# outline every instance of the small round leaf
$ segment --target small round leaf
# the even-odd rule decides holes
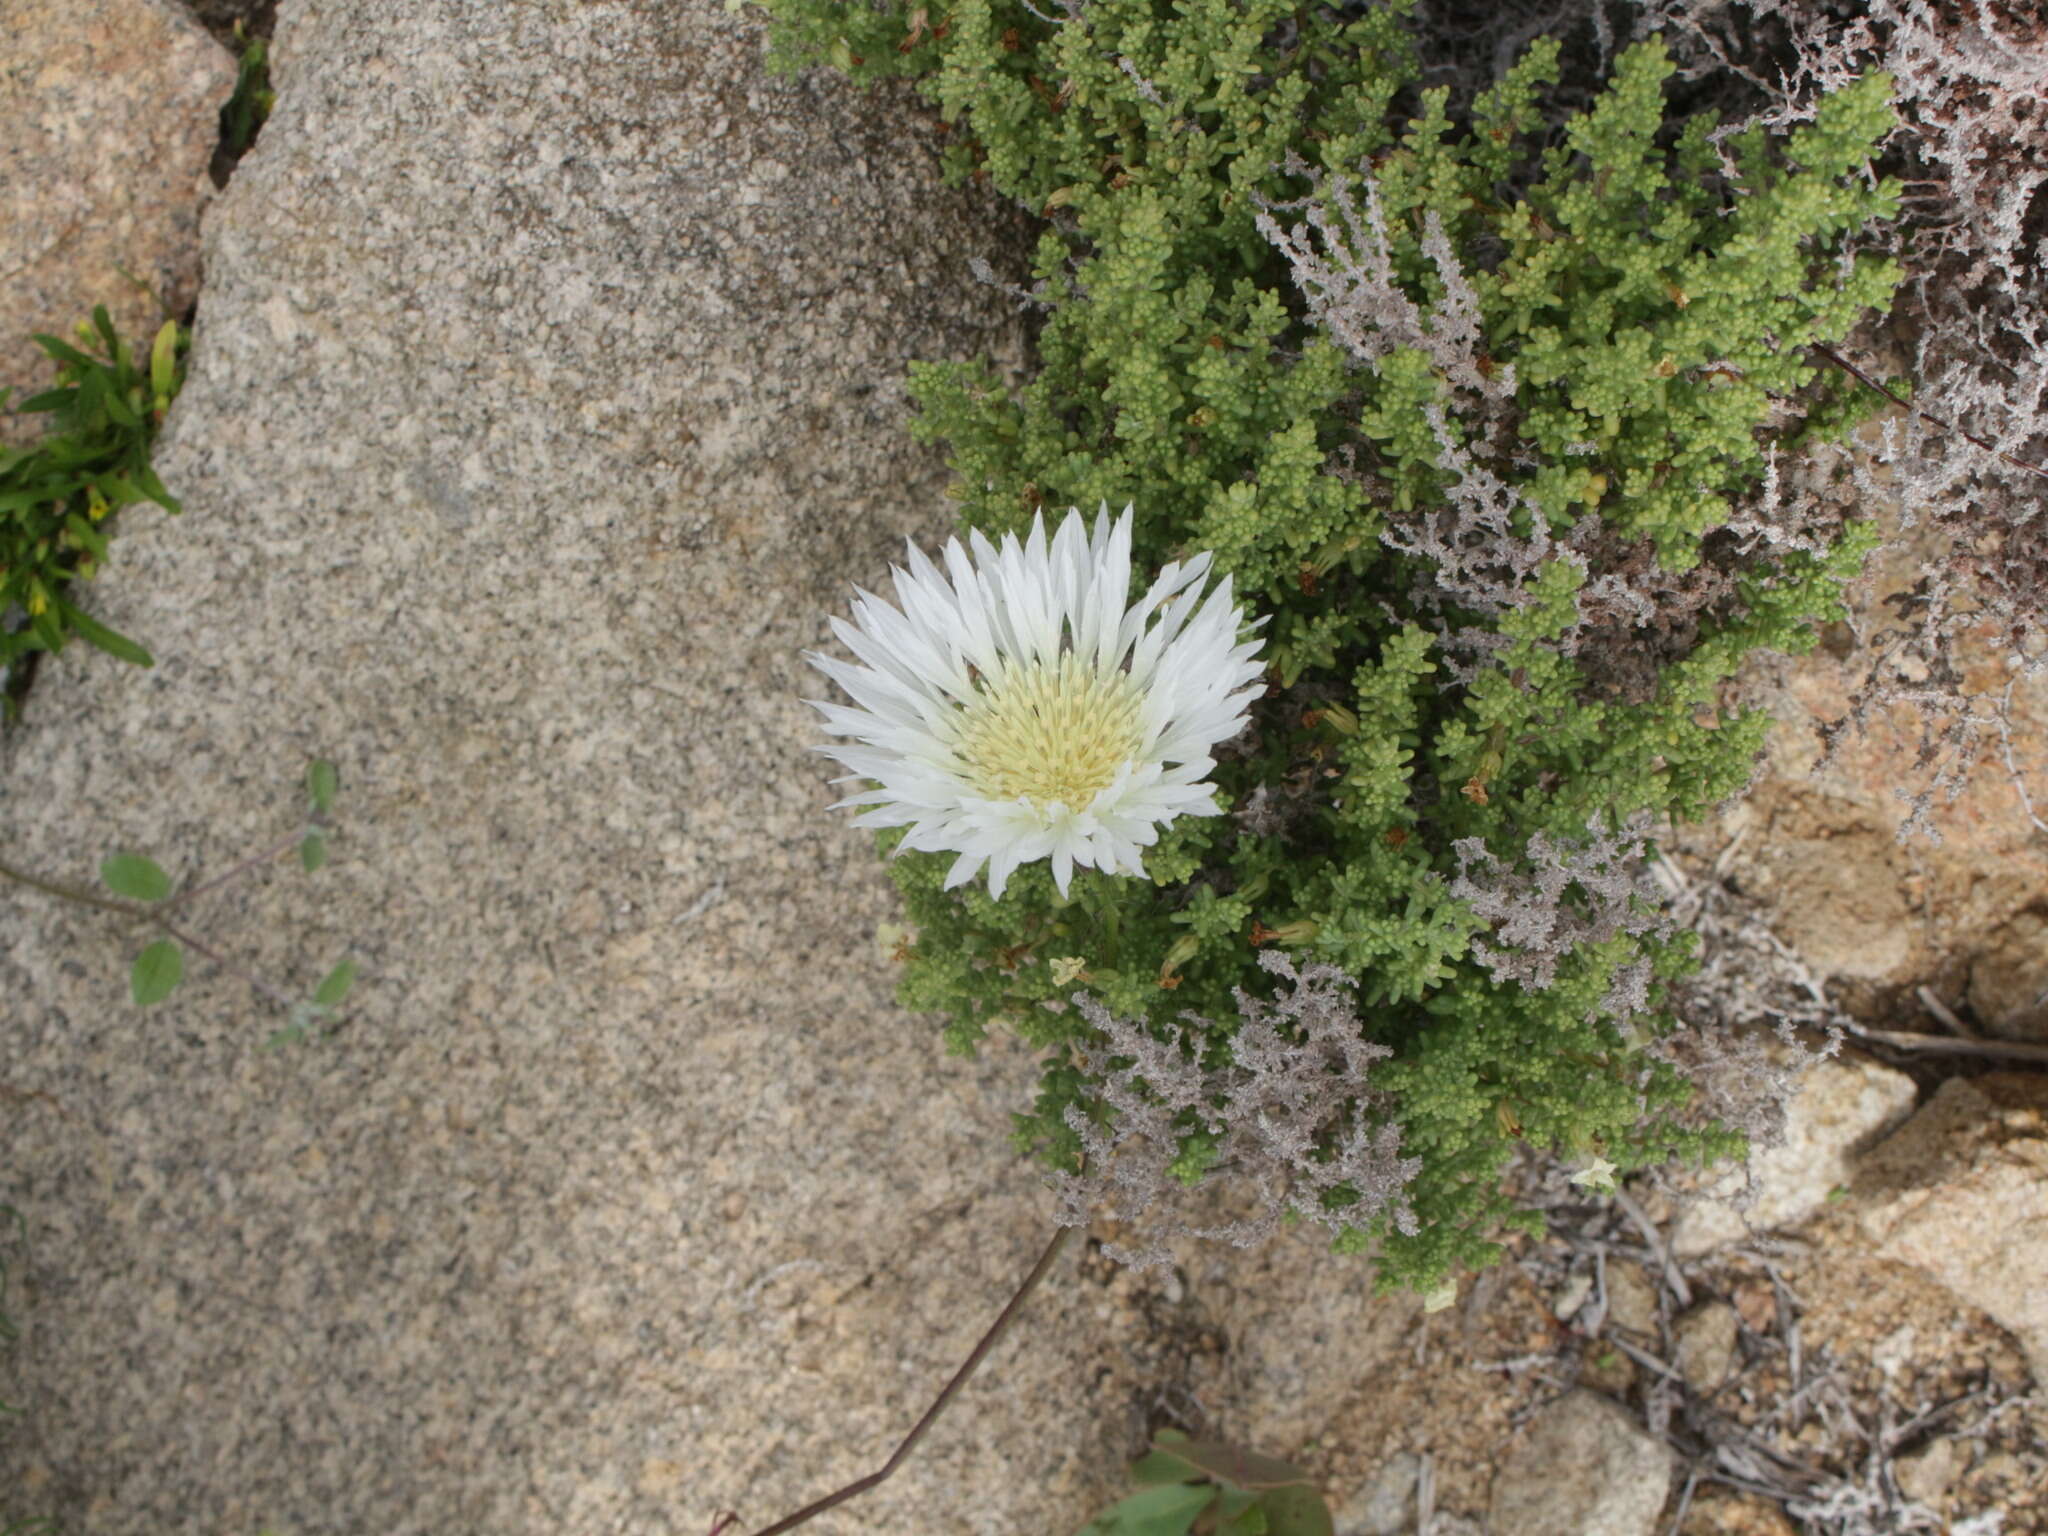
[[[314,812],[323,816],[331,810],[338,788],[338,774],[334,764],[326,759],[316,759],[309,764],[307,775],[307,790]]]
[[[334,968],[321,982],[314,995],[314,1002],[322,1007],[331,1008],[339,1005],[349,992],[357,973],[356,963],[351,960],[345,960]]]
[[[299,845],[299,853],[303,869],[308,873],[316,872],[326,861],[326,847],[324,839],[316,834],[308,834]]]
[[[142,902],[160,902],[171,893],[171,882],[167,874],[150,858],[130,853],[116,853],[103,860],[100,871],[103,882],[118,895]]]
[[[178,944],[168,939],[152,943],[137,955],[131,973],[131,990],[134,1002],[139,1006],[147,1006],[163,1000],[182,980],[183,969],[182,952]]]

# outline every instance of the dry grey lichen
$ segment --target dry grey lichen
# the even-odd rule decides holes
[[[1662,907],[1662,893],[1644,869],[1645,843],[1651,818],[1639,813],[1611,835],[1596,815],[1583,840],[1573,842],[1538,831],[1527,841],[1527,868],[1512,868],[1490,852],[1482,838],[1466,838],[1452,844],[1461,869],[1450,890],[1493,926],[1491,940],[1474,939],[1470,951],[1499,980],[1542,991],[1553,985],[1559,960],[1621,935],[1669,934],[1673,928]],[[1648,1006],[1649,962],[1642,959],[1620,970],[1603,1006],[1610,1017],[1622,1021]]]
[[[1398,348],[1421,349],[1450,383],[1503,410],[1513,403],[1516,381],[1512,364],[1487,372],[1478,363],[1485,351],[1479,300],[1435,211],[1426,212],[1421,248],[1434,265],[1444,291],[1426,316],[1405,291],[1395,267],[1376,181],[1368,170],[1354,177],[1320,176],[1296,155],[1282,166],[1291,175],[1310,177],[1316,193],[1304,202],[1276,206],[1303,211],[1305,222],[1290,231],[1272,217],[1273,206],[1260,201],[1255,226],[1286,258],[1313,320],[1357,362],[1371,365]]]
[[[1291,1215],[1338,1231],[1388,1211],[1400,1231],[1415,1230],[1402,1193],[1420,1161],[1400,1156],[1398,1128],[1378,1117],[1368,1070],[1391,1051],[1367,1039],[1351,995],[1355,983],[1337,967],[1310,962],[1298,966],[1281,951],[1266,950],[1260,964],[1287,985],[1269,1001],[1236,992],[1241,1023],[1222,1066],[1207,1067],[1189,1055],[1179,1039],[1157,1040],[1141,1022],[1119,1018],[1083,992],[1071,999],[1101,1039],[1076,1048],[1077,1065],[1101,1081],[1100,1097],[1115,1118],[1105,1127],[1070,1106],[1066,1119],[1085,1149],[1082,1173],[1054,1175],[1060,1224],[1077,1227],[1102,1214],[1143,1234],[1141,1246],[1103,1245],[1110,1257],[1139,1268],[1171,1264],[1166,1242],[1179,1237],[1219,1239],[1244,1248],[1265,1240]],[[1194,1192],[1222,1179],[1255,1202],[1251,1215],[1213,1226],[1157,1213],[1158,1206],[1183,1206]],[[1191,1187],[1172,1171],[1191,1129],[1213,1137],[1217,1155],[1203,1179]],[[1189,1016],[1200,1034],[1209,1022]]]

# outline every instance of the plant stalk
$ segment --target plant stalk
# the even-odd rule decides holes
[[[1074,1230],[1063,1226],[1057,1231],[1029,1273],[937,1397],[880,1469],[757,1531],[753,1536],[780,1536],[828,1510],[880,1484],[896,1471],[1011,1326],[1028,1298],[1048,1273]],[[730,1528],[723,1519],[713,1529],[719,1533]]]
[[[165,900],[164,907],[170,908],[194,899],[231,882],[247,872],[273,860],[297,847],[305,835],[303,830],[292,834],[278,844],[259,853],[250,856],[213,879],[174,893]]]
[[[0,860],[0,876],[41,891],[62,900],[93,907],[136,920],[147,920],[153,916],[148,909],[139,905],[104,897],[73,887],[50,881],[13,867]]]

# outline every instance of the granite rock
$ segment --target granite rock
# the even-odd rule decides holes
[[[1671,1453],[1663,1443],[1645,1432],[1624,1409],[1596,1393],[1581,1389],[1570,1392],[1548,1408],[1507,1456],[1494,1482],[1489,1528],[1516,1536],[1650,1536],[1666,1500],[1672,1475]]]
[[[0,909],[0,1078],[9,1090],[0,1195],[31,1227],[0,1384],[30,1428],[0,1440],[0,1486],[71,1533],[705,1531],[721,1508],[755,1526],[875,1467],[965,1353],[1050,1234],[1051,1196],[1008,1146],[1008,1117],[1036,1075],[1019,1050],[948,1059],[930,1022],[903,1014],[875,928],[898,911],[867,837],[834,812],[799,651],[828,642],[827,615],[950,522],[940,456],[907,440],[904,368],[914,357],[1020,356],[1014,305],[968,273],[974,255],[1022,275],[1025,231],[1001,205],[939,185],[935,132],[911,92],[762,70],[760,28],[710,0],[296,0],[278,22],[276,115],[207,218],[207,276],[190,371],[158,456],[184,517],[131,511],[95,596],[107,621],[155,651],[150,672],[75,647],[41,673],[25,724],[0,741],[0,819],[10,858],[80,882],[113,847],[148,849],[181,880],[292,830],[306,759],[332,757],[344,776],[328,869],[271,871],[212,896],[190,918],[254,970],[307,987],[344,952],[363,966],[346,1027],[313,1047],[264,1052],[278,1017],[239,981],[205,971],[147,1014],[125,999],[130,936],[86,911],[8,896]],[[1131,1307],[1078,1247],[901,1475],[811,1531],[1073,1529],[1115,1492],[1161,1393],[1193,1381],[1225,1432],[1277,1450],[1404,1339],[1414,1309],[1375,1303],[1361,1267],[1302,1241],[1195,1263],[1175,1308]]]
[[[1397,1452],[1375,1471],[1374,1476],[1334,1511],[1334,1524],[1341,1536],[1405,1536],[1416,1527],[1419,1480],[1423,1465],[1420,1457],[1412,1452]]]
[[[1660,1337],[1657,1287],[1641,1265],[1631,1260],[1617,1260],[1606,1265],[1606,1325],[1626,1331],[1634,1343],[1655,1345]]]
[[[1967,1454],[1953,1437],[1942,1436],[1933,1439],[1915,1451],[1898,1456],[1894,1465],[1895,1477],[1901,1492],[1909,1499],[1928,1505],[1937,1505],[1967,1468]]]
[[[31,394],[49,383],[50,360],[27,337],[36,331],[65,336],[98,305],[105,305],[124,336],[139,337],[144,350],[165,315],[189,308],[199,284],[199,212],[213,190],[206,171],[218,140],[218,113],[234,89],[235,61],[173,0],[3,0],[0,19],[7,50],[0,60],[0,185],[0,384]],[[0,438],[33,435],[0,415]]]
[[[2048,674],[2014,679],[2005,663],[2006,637],[1989,623],[1960,637],[1957,665],[1981,715],[2010,692],[2007,736],[1988,731],[1962,761],[1943,753],[1943,771],[1960,771],[1962,783],[1932,796],[1929,837],[1897,835],[1914,795],[1928,788],[1935,769],[1921,762],[1923,716],[1910,702],[1875,708],[1865,730],[1844,732],[1826,756],[1820,730],[1843,718],[1873,658],[1847,643],[1850,631],[1881,631],[1897,620],[1893,603],[1912,591],[1928,567],[1955,558],[1950,535],[1927,520],[1900,532],[1894,507],[1872,507],[1891,533],[1851,595],[1851,623],[1829,638],[1842,640],[1790,661],[1759,659],[1751,664],[1743,693],[1777,717],[1765,762],[1750,790],[1710,827],[1681,835],[1697,855],[1711,860],[1737,838],[1725,871],[1761,903],[1770,925],[1854,1013],[1891,1016],[1922,1011],[1911,993],[1925,983],[1950,1007],[1967,1006],[1976,1025],[1993,1036],[2048,1041],[2048,948],[2043,948],[2043,911],[2048,909],[2048,842],[2036,831],[2038,811],[2048,806]]]
[[[1682,1258],[1696,1257],[1755,1232],[1793,1225],[1820,1210],[1834,1190],[1849,1183],[1854,1155],[1901,1125],[1912,1112],[1916,1093],[1912,1079],[1860,1053],[1845,1051],[1838,1056],[1813,1063],[1788,1106],[1784,1141],[1756,1151],[1748,1167],[1756,1182],[1755,1199],[1746,1209],[1738,1202],[1746,1181],[1742,1169],[1729,1170],[1679,1214],[1672,1228],[1673,1250]]]
[[[211,32],[225,42],[233,42],[235,27],[239,24],[248,33],[268,34],[277,9],[277,0],[181,0],[194,16]]]
[[[1726,1379],[1734,1357],[1739,1331],[1739,1321],[1735,1308],[1717,1299],[1698,1304],[1674,1323],[1673,1364],[1694,1394],[1709,1397]]]
[[[2037,1074],[1995,1073],[1978,1078],[1948,1080],[1921,1113],[1862,1160],[1854,1193],[1858,1218],[1883,1256],[1918,1267],[2011,1332],[2028,1353],[2038,1381],[2048,1381],[2048,1259],[2048,1079]]]

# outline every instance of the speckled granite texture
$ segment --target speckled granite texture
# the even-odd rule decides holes
[[[0,386],[15,386],[21,398],[48,385],[51,363],[28,338],[35,331],[65,336],[102,303],[125,334],[140,337],[145,352],[166,304],[173,313],[190,305],[199,281],[199,217],[212,188],[206,170],[218,138],[218,114],[235,85],[235,62],[175,0],[0,0],[0,238]],[[0,441],[33,437],[36,429],[0,418]]]
[[[274,1018],[236,981],[204,976],[148,1014],[126,1003],[127,938],[89,914],[0,895],[0,1188],[32,1230],[0,1392],[27,1412],[0,1440],[5,1515],[57,1515],[67,1533],[692,1533],[735,1505],[756,1525],[873,1466],[957,1361],[1046,1236],[1051,1199],[1006,1147],[1007,1113],[1032,1076],[1019,1054],[947,1060],[929,1023],[899,1012],[873,930],[893,909],[865,838],[830,814],[799,662],[854,579],[874,583],[903,535],[942,529],[944,468],[903,436],[908,359],[1018,350],[1009,304],[965,272],[977,252],[1014,264],[1016,233],[993,204],[942,190],[912,96],[763,74],[758,30],[708,0],[288,0],[277,35],[279,109],[206,224],[208,264],[191,375],[159,465],[187,514],[132,513],[95,595],[107,620],[157,653],[146,674],[75,647],[42,675],[26,726],[0,745],[0,842],[22,861],[82,881],[110,848],[145,847],[184,877],[291,828],[305,759],[330,755],[346,776],[330,868],[311,880],[286,869],[212,900],[206,923],[257,967],[310,984],[344,950],[363,962],[353,1022],[317,1048],[263,1053]],[[1080,1525],[1164,1400],[1284,1454],[1403,1337],[1413,1304],[1370,1304],[1362,1270],[1298,1244],[1213,1256],[1166,1291],[1140,1294],[1085,1256],[1062,1264],[1016,1337],[901,1477],[817,1531],[1032,1533]]]

